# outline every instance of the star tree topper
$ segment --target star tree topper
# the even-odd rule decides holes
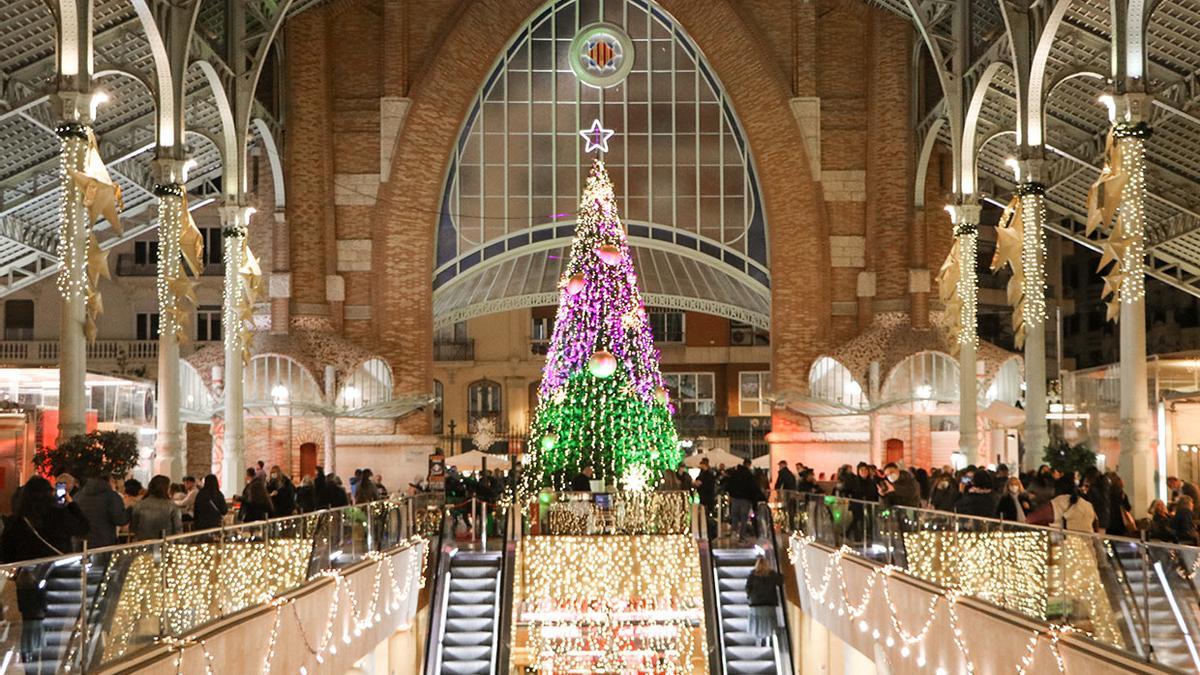
[[[583,129],[578,132],[587,142],[585,152],[589,153],[598,149],[601,153],[608,153],[608,140],[615,134],[614,130],[604,128],[599,120],[595,119],[590,129]]]

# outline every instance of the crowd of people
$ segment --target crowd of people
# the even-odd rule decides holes
[[[362,504],[387,498],[388,493],[381,476],[366,468],[355,470],[347,488],[336,474],[326,475],[319,466],[297,486],[277,464],[268,470],[262,460],[246,470],[244,489],[229,500],[222,491],[217,475],[209,474],[200,481],[189,475],[176,484],[164,475],[155,475],[145,486],[137,479],[103,475],[81,481],[66,472],[56,477],[54,482],[36,474],[14,493],[11,516],[3,520],[0,535],[0,562],[5,563],[64,555],[86,547],[94,549],[123,542],[158,539],[184,532],[217,528],[231,521],[246,523],[356,504]]]
[[[905,469],[892,462],[880,469],[863,461],[856,466],[844,465],[825,483],[833,495],[891,506],[924,508],[1023,523],[1061,527],[1069,530],[1138,538],[1144,530],[1150,539],[1198,545],[1196,502],[1200,497],[1197,486],[1173,476],[1166,481],[1171,493],[1170,501],[1154,500],[1140,519],[1129,502],[1121,477],[1112,471],[1104,472],[1095,467],[1069,474],[1044,464],[1034,471],[1011,473],[1007,466],[985,467],[968,466],[958,471],[949,466],[927,471],[923,468]],[[822,480],[814,480],[812,470],[798,463],[796,474],[780,461],[774,489],[822,493]],[[861,518],[862,504],[851,503],[850,510]]]

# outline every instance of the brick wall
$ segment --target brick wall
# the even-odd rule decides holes
[[[288,23],[288,205],[295,307],[326,307],[325,276],[337,274],[345,286],[344,302],[332,304],[346,335],[380,350],[393,366],[398,393],[430,391],[432,326],[430,286],[436,218],[448,160],[462,119],[498,53],[542,0],[343,0],[306,12]],[[865,6],[834,0],[660,1],[699,46],[721,80],[745,130],[758,172],[766,209],[772,253],[773,357],[776,389],[805,389],[808,363],[820,353],[858,332],[857,281],[861,271],[878,271],[879,298],[906,302],[910,250],[905,240],[913,224],[908,109],[911,30],[906,22]],[[408,96],[409,108],[388,167],[380,167],[380,96]],[[820,152],[812,164],[791,105],[793,96],[814,97],[819,135],[808,134]],[[405,430],[420,430],[428,418],[416,415],[404,424]]]

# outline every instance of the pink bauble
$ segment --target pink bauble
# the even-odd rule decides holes
[[[594,376],[601,379],[609,377],[615,372],[617,365],[617,361],[613,354],[603,350],[600,350],[593,353],[589,359],[588,366],[589,372]]]
[[[610,245],[602,245],[596,249],[597,256],[606,264],[611,265],[615,265],[619,263],[621,259],[621,252],[618,247]]]
[[[567,283],[566,288],[569,294],[575,295],[582,291],[585,285],[584,274],[577,274],[572,276],[571,276]]]

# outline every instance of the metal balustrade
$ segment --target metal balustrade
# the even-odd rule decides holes
[[[41,603],[45,609],[43,618],[24,618],[14,610],[0,615],[0,651],[6,672],[39,673],[98,670],[185,635],[240,611],[269,602],[300,587],[329,570],[342,569],[418,543],[420,539],[438,533],[444,510],[440,492],[417,495],[190,533],[0,566],[0,603],[28,610]]]
[[[1196,579],[1200,564],[1200,548],[970,516],[930,509],[899,507],[839,497],[783,491],[773,505],[775,520],[783,529],[817,543],[882,564],[894,565],[907,574],[1049,624],[1070,625],[1092,640],[1162,666],[1187,671],[1200,671],[1200,589]]]

